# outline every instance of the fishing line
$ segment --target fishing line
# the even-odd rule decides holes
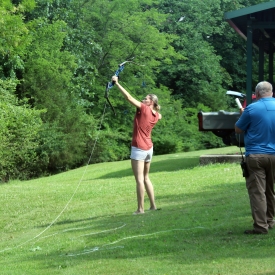
[[[102,116],[100,122],[100,123],[93,147],[87,163],[85,167],[84,171],[71,197],[66,204],[59,214],[57,216],[47,227],[34,237],[13,247],[5,248],[7,249],[0,250],[0,253],[17,248],[22,246],[38,238],[49,229],[51,228],[53,224],[57,221],[67,208],[69,204],[70,204],[76,193],[81,183],[89,165],[94,152],[94,150],[98,140],[100,131],[102,125],[106,110],[107,103],[105,101],[105,104]]]
[[[63,230],[60,232],[56,232],[52,234],[40,237],[37,241],[43,239],[55,236],[59,234],[61,234],[69,232],[81,230],[85,230],[94,227],[92,226],[85,226],[87,227],[83,227],[71,228]],[[92,235],[100,234],[108,232],[117,230],[122,228],[126,226],[126,225],[124,222],[122,225],[115,228],[107,229],[97,232],[89,233],[80,235],[76,237],[72,238],[72,240],[82,237],[84,237]],[[105,224],[104,226],[106,226]]]
[[[61,255],[59,256],[65,256],[72,257],[79,256],[95,252],[109,249],[124,248],[124,246],[118,246],[107,248],[106,247],[119,243],[125,240],[129,240],[132,239],[145,237],[152,236],[164,233],[172,232],[177,231],[188,231],[196,229],[206,229],[210,230],[211,228],[212,227],[209,228],[201,226],[196,226],[198,227],[187,228],[183,228],[166,230],[150,233],[131,236],[126,237],[122,238],[110,243],[104,244],[100,246],[96,246],[89,249],[86,249],[81,252],[75,253],[69,253]],[[126,224],[118,228],[112,229],[115,230],[120,229],[127,225]],[[216,228],[226,223],[224,222],[216,226],[214,227]],[[84,236],[93,235],[98,233],[91,233],[91,234],[82,235]],[[104,230],[106,231],[98,232],[100,233],[110,231],[112,230]]]
[[[128,239],[132,239],[137,238],[151,236],[163,233],[166,233],[176,231],[186,231],[196,229],[207,229],[204,227],[192,227],[194,228],[178,229],[173,229],[161,231],[145,234],[136,235],[122,238],[113,242],[107,244],[103,244],[100,248],[99,246],[91,248],[83,251],[84,252],[66,254],[60,256],[70,256],[68,257],[78,256],[95,252],[101,250],[110,249],[120,248],[124,248],[124,246],[118,246],[110,248],[106,248],[104,249],[104,247],[113,245]]]

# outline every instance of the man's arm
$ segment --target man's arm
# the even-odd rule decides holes
[[[236,123],[235,126],[235,133],[240,134],[244,132],[243,130],[236,126]],[[242,116],[243,111],[244,113],[244,108],[240,108],[240,113]]]
[[[236,126],[236,123],[235,126],[235,133],[240,134],[244,132],[244,131]]]

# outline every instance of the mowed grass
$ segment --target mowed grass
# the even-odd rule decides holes
[[[136,209],[135,183],[129,161],[95,164],[53,176],[24,182],[16,181],[0,185],[1,210],[0,261],[0,274],[8,275],[57,274],[100,274],[163,275],[167,274],[234,275],[275,274],[274,256],[275,252],[275,229],[267,235],[244,235],[243,230],[252,228],[252,221],[248,197],[239,163],[228,164],[215,164],[204,166],[199,166],[199,157],[204,154],[220,154],[239,153],[239,148],[233,147],[158,156],[154,156],[151,168],[151,179],[154,185],[157,205],[161,211],[148,211],[143,215],[131,215]],[[144,204],[149,208],[147,196]]]

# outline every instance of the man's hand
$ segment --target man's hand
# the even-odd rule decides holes
[[[240,109],[240,114],[242,114],[244,110],[243,106],[241,104],[239,99],[237,98],[235,98],[235,100],[239,109]]]

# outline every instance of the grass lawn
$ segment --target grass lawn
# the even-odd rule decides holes
[[[64,274],[76,275],[80,274],[103,275],[169,275],[176,274],[191,275],[195,274],[204,275],[275,275],[275,269],[275,228],[266,235],[244,235],[243,230],[252,229],[252,220],[247,192],[239,163],[199,166],[199,156],[205,154],[239,153],[239,149],[233,146],[219,149],[155,156],[151,166],[151,179],[154,185],[157,205],[161,211],[147,211],[142,215],[131,215],[136,209],[135,181],[130,166],[130,161],[95,164],[53,176],[24,182],[16,181],[0,185],[1,212],[0,259],[0,275]],[[146,196],[145,204],[149,209],[149,202]]]

